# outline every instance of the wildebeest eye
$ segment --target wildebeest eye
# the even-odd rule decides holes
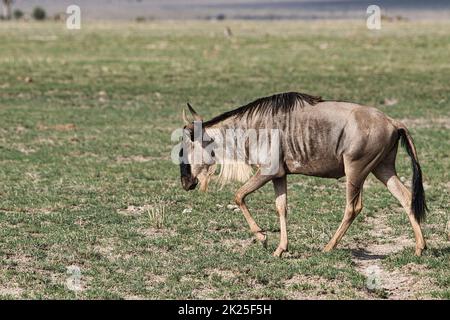
[[[211,157],[214,158],[215,158],[215,153],[213,149],[211,152]]]

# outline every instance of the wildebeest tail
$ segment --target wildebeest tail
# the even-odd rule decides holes
[[[419,223],[425,220],[426,212],[428,209],[426,204],[424,188],[423,189],[422,173],[420,165],[417,157],[417,153],[411,136],[408,131],[404,125],[398,125],[398,130],[400,137],[402,146],[405,148],[412,162],[412,169],[413,173],[412,184],[412,198],[411,207],[414,214],[415,218]]]

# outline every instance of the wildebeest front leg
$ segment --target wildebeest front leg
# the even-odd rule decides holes
[[[284,177],[278,178],[273,179],[274,186],[276,197],[276,208],[279,215],[280,223],[280,241],[279,245],[273,255],[280,258],[284,251],[285,252],[288,251],[287,228],[286,226],[287,206],[287,178],[285,175]]]
[[[264,185],[273,178],[272,176],[262,175],[259,172],[249,180],[236,192],[235,197],[235,202],[240,208],[246,220],[250,227],[251,232],[253,232],[258,240],[262,242],[265,247],[266,245],[267,236],[264,231],[259,227],[254,219],[251,215],[245,203],[245,197],[258,189]]]

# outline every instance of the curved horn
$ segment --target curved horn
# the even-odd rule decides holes
[[[203,121],[202,117],[198,115],[191,105],[189,104],[191,103],[187,103],[187,105],[190,111],[193,116],[195,121]]]
[[[184,108],[183,107],[182,113],[182,117],[185,124],[188,125],[190,122],[188,119]]]

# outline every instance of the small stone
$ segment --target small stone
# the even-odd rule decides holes
[[[390,99],[389,98],[385,98],[383,104],[386,106],[393,106],[397,104],[398,102],[398,100],[394,98]]]

